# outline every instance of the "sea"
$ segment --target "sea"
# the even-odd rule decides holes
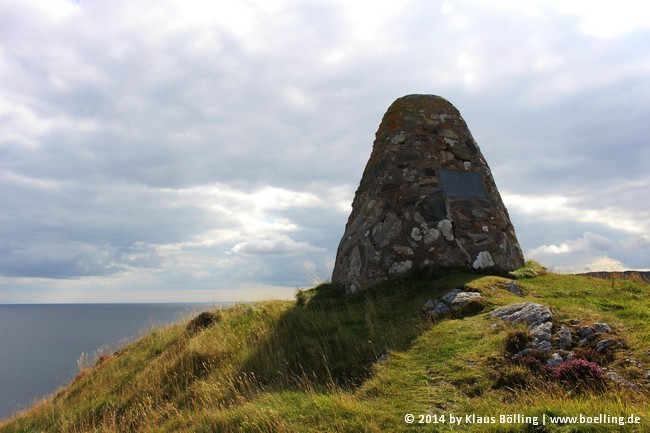
[[[99,354],[109,354],[138,338],[154,328],[159,328],[225,304],[221,303],[173,303],[149,304],[52,304],[0,305],[0,420],[6,419],[18,411],[28,408],[35,402],[53,393],[73,380],[79,371],[78,360],[90,362]]]

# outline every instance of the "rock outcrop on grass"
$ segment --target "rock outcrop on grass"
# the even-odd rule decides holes
[[[560,325],[553,336],[553,315],[549,308],[540,304],[529,302],[503,306],[491,312],[491,316],[515,324],[525,323],[529,326],[531,335],[533,338],[529,348],[549,352],[555,349],[554,353],[567,352],[574,348],[574,339],[576,347],[592,347],[596,353],[603,354],[615,350],[624,346],[620,340],[606,335],[614,332],[609,324],[597,322],[590,326],[586,325],[580,326],[580,321],[576,319],[572,320],[571,326],[564,324]]]
[[[624,342],[617,336],[609,323],[597,322],[590,325],[583,325],[581,320],[573,319],[558,326],[553,326],[553,314],[548,307],[536,303],[526,302],[498,308],[490,313],[492,317],[501,319],[512,324],[528,324],[529,335],[516,330],[509,335],[506,342],[506,351],[513,361],[538,371],[540,361],[560,378],[564,370],[571,372],[576,369],[584,368],[602,371],[602,381],[606,379],[611,383],[633,389],[639,388],[637,384],[618,373],[606,367],[614,358],[614,352],[626,347]],[[643,364],[634,359],[626,359],[626,364],[633,365],[640,370]]]
[[[491,314],[492,317],[496,317],[514,324],[525,323],[533,328],[552,321],[552,314],[549,308],[532,302],[525,302],[527,303],[514,304],[503,307],[493,311]]]
[[[552,348],[551,340],[552,320],[552,313],[547,307],[531,302],[515,304],[497,309],[491,313],[491,317],[496,317],[514,324],[525,323],[530,327],[533,338],[531,345],[532,349],[547,351]]]
[[[424,306],[424,312],[431,320],[436,321],[448,316],[464,316],[478,313],[484,309],[483,305],[480,301],[481,297],[480,293],[474,291],[470,291],[464,288],[457,288],[449,292],[438,299],[430,299]]]

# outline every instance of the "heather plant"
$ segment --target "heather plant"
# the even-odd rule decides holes
[[[584,347],[582,348],[578,348],[574,350],[574,358],[583,359],[595,363],[599,365],[605,365],[613,361],[614,357],[612,352],[599,353],[591,347]]]
[[[531,356],[522,356],[517,359],[517,364],[527,368],[532,372],[539,373],[543,372],[545,367],[541,360],[535,357]]]
[[[595,390],[604,388],[605,380],[605,376],[601,367],[597,364],[593,362],[578,358],[574,358],[564,362],[554,368],[554,375],[555,379],[562,383],[576,388],[595,389]]]

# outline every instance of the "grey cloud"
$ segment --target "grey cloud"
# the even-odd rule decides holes
[[[24,179],[18,181],[5,178],[3,182],[7,191],[3,196],[0,233],[2,240],[0,273],[11,276],[72,277],[113,274],[134,267],[152,267],[162,264],[153,245],[179,243],[217,224],[232,226],[234,221],[213,211],[209,215],[191,203],[174,203],[179,200],[174,193],[126,185],[85,185],[75,182],[52,182],[43,186]]]
[[[132,268],[156,268],[161,265],[162,259],[157,253],[155,249],[148,246],[137,244],[129,247],[119,248],[107,245],[100,246],[78,241],[73,241],[62,239],[33,239],[34,243],[26,243],[10,242],[0,250],[1,259],[0,274],[10,277],[30,277],[59,279],[76,278],[88,276],[106,276],[127,271]]]
[[[8,221],[3,226],[3,235],[10,237],[38,233],[66,233],[66,237],[76,240],[93,239],[97,242],[123,245],[139,241],[149,243],[168,243],[179,242],[197,231],[208,228],[219,222],[233,224],[225,215],[207,215],[195,204],[182,202],[173,191],[157,190],[132,185],[116,184],[84,184],[80,181],[55,183],[53,187],[45,190],[7,182],[8,190],[3,199],[8,205],[3,212]]]
[[[455,3],[453,15],[445,17],[436,3],[416,0],[390,12],[384,21],[373,14],[349,14],[342,4],[299,2],[282,4],[275,20],[256,9],[247,36],[219,18],[229,16],[225,4],[216,18],[208,10],[198,22],[184,21],[190,5],[177,10],[161,2],[157,14],[148,14],[149,5],[132,2],[82,2],[68,19],[50,19],[26,1],[0,4],[0,31],[5,44],[0,67],[0,93],[9,103],[0,108],[0,167],[2,190],[0,216],[4,275],[77,277],[153,269],[172,282],[207,285],[212,281],[252,281],[294,285],[312,271],[327,277],[348,213],[339,202],[351,202],[383,113],[394,99],[408,93],[437,93],[458,106],[491,166],[502,194],[568,197],[575,209],[605,211],[627,218],[640,229],[635,233],[561,215],[550,219],[510,209],[525,250],[572,241],[588,232],[617,241],[605,252],[634,266],[646,252],[648,207],[642,199],[650,185],[645,164],[650,157],[643,138],[649,136],[650,90],[644,58],[648,58],[647,29],[605,41],[579,32],[580,19],[554,12],[547,4],[536,16],[480,3]],[[244,197],[267,186],[306,193],[318,199],[316,203],[286,202],[255,216],[285,222],[256,232],[242,225],[257,205]],[[204,194],[202,189],[228,184],[229,194]],[[373,26],[378,30],[364,37],[360,31]],[[590,247],[604,248],[593,238]]]
[[[650,252],[650,236],[637,236],[625,241],[624,242],[624,246],[633,250],[641,249]],[[649,254],[644,257],[650,257]]]

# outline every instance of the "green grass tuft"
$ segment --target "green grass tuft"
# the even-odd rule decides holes
[[[547,273],[547,269],[544,266],[537,262],[532,260],[525,261],[524,267],[515,270],[508,273],[508,276],[515,279],[519,279],[532,278],[545,275]]]

